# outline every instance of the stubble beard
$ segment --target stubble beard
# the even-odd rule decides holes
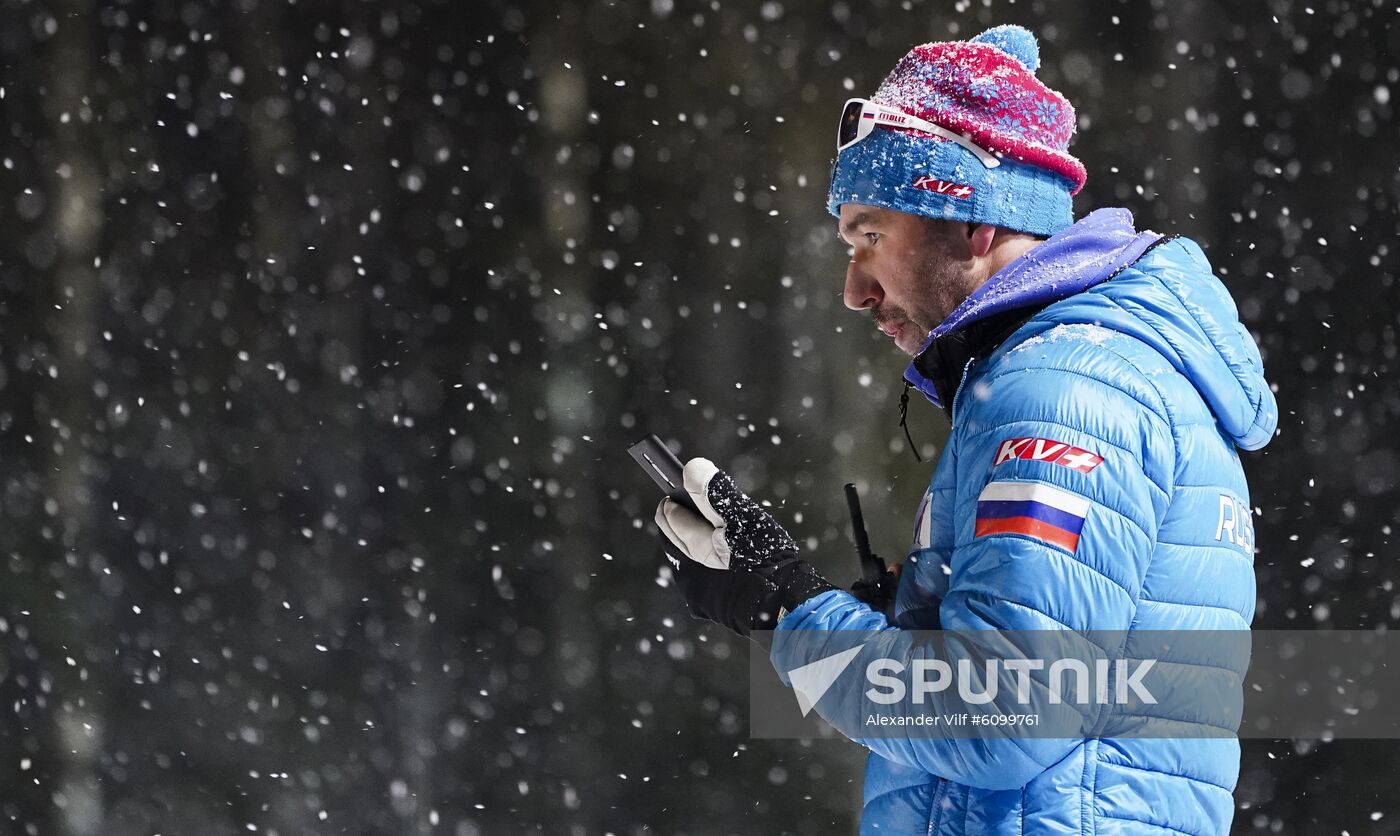
[[[907,284],[914,290],[909,309],[896,305],[883,305],[872,312],[877,324],[896,323],[907,320],[920,330],[920,342],[971,294],[966,288],[966,277],[955,261],[931,245],[918,264],[912,268],[911,281]]]

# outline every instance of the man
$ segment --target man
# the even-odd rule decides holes
[[[914,541],[899,578],[893,621],[818,576],[779,524],[706,459],[691,460],[683,475],[701,516],[667,500],[657,511],[658,526],[685,555],[676,576],[693,612],[739,631],[994,630],[1247,630],[1255,608],[1250,500],[1236,449],[1258,450],[1272,437],[1278,416],[1257,351],[1226,292],[1194,242],[1135,230],[1125,209],[1099,210],[1073,223],[1070,198],[1084,183],[1085,168],[1066,151],[1076,122],[1070,103],[1036,79],[1039,45],[1026,29],[1000,26],[966,42],[928,43],[906,54],[870,102],[854,100],[844,109],[828,204],[852,253],[843,297],[914,358],[904,377],[951,417],[952,431],[915,521]],[[1047,740],[860,739],[870,750],[861,833],[1224,834],[1232,818],[1240,749],[1234,737],[1094,737]],[[780,674],[823,657],[809,642],[772,652]],[[1243,663],[1226,670],[1237,692]],[[1177,664],[1210,668],[1198,657]]]

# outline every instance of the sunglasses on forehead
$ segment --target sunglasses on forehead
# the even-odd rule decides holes
[[[987,169],[998,167],[1001,162],[993,154],[971,142],[968,138],[933,123],[866,99],[854,98],[846,102],[838,125],[837,148],[838,153],[868,137],[877,126],[909,129],[936,136],[956,143],[976,156]]]

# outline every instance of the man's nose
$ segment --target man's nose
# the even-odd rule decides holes
[[[883,300],[883,291],[878,282],[864,271],[853,257],[848,267],[843,294],[844,304],[851,310],[856,311],[874,308]]]

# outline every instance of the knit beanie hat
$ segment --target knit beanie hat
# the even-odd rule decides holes
[[[860,203],[934,218],[990,224],[1046,238],[1073,223],[1071,197],[1081,189],[1087,176],[1083,165],[1066,151],[1077,122],[1069,101],[1034,77],[1039,65],[1039,46],[1031,31],[1009,24],[991,29],[968,41],[929,43],[911,49],[882,83],[872,101],[951,130],[995,156],[999,164],[989,169],[975,154],[954,141],[911,129],[876,127],[865,138],[839,152],[830,183],[828,210],[838,217],[842,203]]]

